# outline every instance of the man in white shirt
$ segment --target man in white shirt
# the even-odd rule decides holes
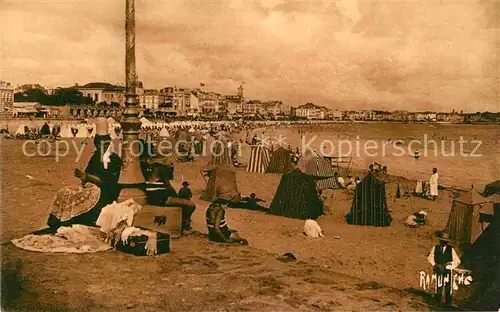
[[[456,268],[460,265],[460,260],[453,247],[449,245],[449,235],[446,233],[441,233],[439,237],[440,244],[433,246],[428,257],[428,262],[433,266],[434,272],[437,276],[436,285],[437,283],[436,294],[436,299],[442,302],[442,297],[443,287],[445,290],[445,305],[450,305],[452,300],[452,270]]]
[[[335,172],[334,175],[334,177],[338,183],[340,187],[341,188],[345,188],[345,181],[341,176],[340,177],[338,172]]]
[[[429,182],[430,190],[430,195],[432,199],[432,200],[436,200],[438,196],[438,180],[439,176],[437,171],[439,170],[437,168],[433,168],[433,173],[430,178]]]

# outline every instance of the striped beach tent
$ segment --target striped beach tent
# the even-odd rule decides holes
[[[252,146],[250,157],[247,167],[246,171],[248,172],[252,172],[265,173],[268,167],[270,160],[269,151],[264,147],[260,145],[255,145],[257,146]]]
[[[329,161],[323,157],[315,153],[309,153],[300,158],[296,167],[306,174],[314,176],[328,178],[326,179],[322,179],[317,181],[317,185],[318,189],[335,189],[339,188],[339,184],[334,177],[334,171]]]
[[[226,142],[220,141],[214,141],[208,148],[212,154],[212,158],[210,162],[211,167],[212,166],[223,165],[231,165],[233,164],[232,159],[230,154],[230,150]]]
[[[489,224],[483,221],[483,220],[487,219],[487,215],[493,215],[494,205],[493,201],[482,196],[473,189],[463,194],[456,199],[453,200],[452,207],[446,227],[445,232],[449,234],[451,240],[452,240],[459,244],[473,244],[483,231]]]
[[[272,152],[269,165],[267,169],[267,173],[279,173],[284,174],[291,170],[293,166],[291,159],[290,151],[280,146]]]
[[[350,213],[346,217],[347,223],[355,225],[374,226],[382,227],[391,225],[392,218],[388,210],[385,189],[385,183],[379,180],[369,173],[364,180],[357,184]]]
[[[282,176],[278,188],[268,211],[269,214],[277,215],[297,219],[315,219],[323,214],[323,205],[319,197],[316,188],[316,181],[322,178],[305,174],[298,169],[295,169]]]

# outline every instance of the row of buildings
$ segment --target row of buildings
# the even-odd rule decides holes
[[[350,111],[331,110],[325,107],[316,105],[312,103],[308,103],[291,109],[291,115],[297,118],[313,120],[327,120],[350,121],[376,121],[409,122],[448,122],[452,123],[467,122],[477,122],[481,121],[481,114],[465,114],[462,112],[459,113],[454,111],[450,112],[440,112],[442,113],[431,112],[387,111],[370,110]]]
[[[236,94],[223,95],[221,94],[204,90],[203,86],[196,88],[189,88],[167,87],[160,89],[144,89],[143,84],[139,82],[136,91],[141,108],[156,112],[170,112],[179,115],[218,114],[241,115],[278,114],[284,114],[288,111],[281,101],[270,101],[266,102],[254,101],[245,101],[244,94],[244,90],[242,85],[238,88]],[[81,86],[76,85],[75,88],[85,96],[92,98],[95,103],[105,102],[108,104],[115,102],[123,106],[124,102],[125,87],[117,86],[105,83],[91,83]]]
[[[482,118],[480,114],[466,114],[455,112],[447,113],[425,112],[363,110],[351,111],[332,110],[326,107],[308,103],[295,107],[289,107],[280,101],[245,100],[243,85],[238,86],[236,94],[223,95],[205,90],[202,83],[199,88],[189,88],[167,87],[160,89],[144,89],[142,82],[137,82],[136,92],[140,107],[160,116],[170,115],[185,116],[212,115],[223,116],[239,116],[288,117],[299,119],[318,120],[359,121],[427,122],[479,122]],[[91,107],[104,111],[102,104],[114,106],[113,111],[124,105],[125,101],[125,87],[117,84],[97,82],[92,82],[84,85],[75,84],[73,88],[79,91],[86,97],[90,98],[96,107]],[[47,95],[53,94],[57,89],[45,88],[37,84],[30,84],[14,87],[10,83],[0,81],[0,113],[11,108],[20,112],[20,103],[14,104],[14,94],[23,93],[31,89],[43,90]],[[89,106],[82,106],[79,111],[89,110]]]
[[[144,89],[142,82],[138,82],[136,89],[139,104],[142,109],[160,113],[168,113],[178,115],[194,116],[202,114],[207,115],[230,115],[234,116],[279,115],[289,115],[290,110],[280,101],[246,101],[244,97],[244,90],[241,84],[234,94],[225,95],[205,90],[203,84],[198,88],[189,88],[167,87],[160,89]],[[72,88],[79,91],[85,97],[90,98],[95,105],[99,105],[104,104],[118,106],[124,106],[125,102],[125,87],[120,85],[114,85],[109,83],[97,82],[92,82],[84,85],[75,84]],[[44,91],[48,95],[52,94],[57,90],[43,87],[37,84],[28,84],[14,88],[10,87],[9,91],[9,95],[12,99],[2,107],[2,111],[7,107],[12,106],[14,93],[23,93],[30,89],[39,89]]]

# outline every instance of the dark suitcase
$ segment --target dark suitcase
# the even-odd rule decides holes
[[[127,244],[123,244],[123,242],[121,242],[117,245],[117,249],[121,251],[126,253],[131,254],[138,256],[147,256],[146,244],[149,238],[145,235],[141,235],[139,236],[130,236],[128,239]],[[157,237],[157,255],[171,252],[170,251],[170,235],[165,233],[156,233]]]

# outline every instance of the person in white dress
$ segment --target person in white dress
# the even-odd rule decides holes
[[[436,200],[438,196],[438,178],[439,180],[438,170],[437,168],[433,168],[433,173],[430,178],[429,182],[430,190],[430,195],[432,199],[432,200]]]

